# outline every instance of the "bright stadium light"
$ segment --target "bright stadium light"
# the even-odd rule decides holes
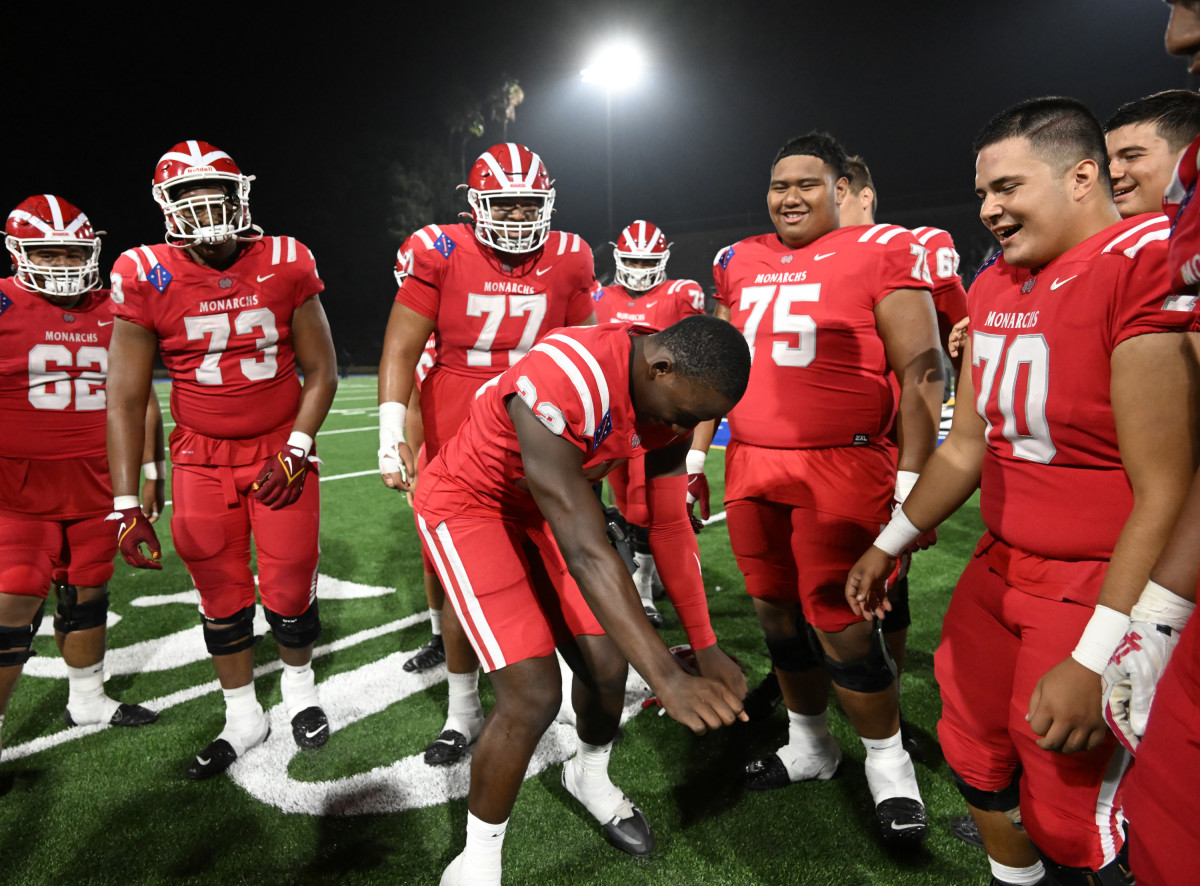
[[[623,90],[634,86],[640,78],[643,67],[643,59],[641,53],[633,44],[626,42],[612,42],[599,49],[593,57],[590,64],[581,71],[583,82],[599,84],[609,92]]]
[[[606,236],[612,236],[613,229],[612,131],[611,114],[613,93],[627,90],[636,85],[641,77],[644,65],[642,55],[636,46],[626,41],[613,41],[601,47],[592,58],[591,63],[580,72],[583,82],[601,86],[605,93],[605,111],[607,178],[607,227]]]

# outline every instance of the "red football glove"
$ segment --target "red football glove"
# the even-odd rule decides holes
[[[303,491],[304,481],[309,468],[308,457],[300,446],[286,445],[267,461],[252,487],[252,495],[273,510],[277,510],[292,504],[299,499]]]
[[[120,551],[126,562],[132,566],[139,568],[161,569],[161,546],[148,518],[144,515],[140,506],[135,506],[115,511],[108,516],[107,520],[118,521],[117,538]],[[141,547],[144,543],[152,559],[147,558],[142,552]]]

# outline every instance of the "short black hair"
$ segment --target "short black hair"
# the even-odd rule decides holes
[[[878,203],[878,193],[868,166],[860,155],[854,155],[847,158],[846,167],[849,177],[849,194],[854,195],[860,193],[865,188],[870,188],[872,192],[872,198],[871,211],[873,215],[877,213]]]
[[[751,361],[749,349],[744,336],[730,323],[709,315],[691,315],[656,334],[656,340],[671,352],[674,359],[674,371],[682,377],[696,380],[711,387],[734,405],[740,400],[748,384]]]
[[[1158,92],[1124,104],[1104,123],[1104,132],[1109,133],[1118,128],[1145,123],[1154,123],[1156,134],[1167,142],[1169,149],[1173,152],[1180,152],[1200,134],[1200,94],[1186,89],[1172,89]]]
[[[1027,100],[1011,107],[993,117],[974,139],[973,151],[977,154],[986,147],[1010,138],[1027,138],[1035,151],[1051,166],[1065,170],[1082,160],[1091,159],[1097,164],[1101,180],[1111,194],[1111,181],[1104,133],[1098,121],[1085,104],[1073,98],[1050,96]]]
[[[786,157],[796,155],[806,155],[815,157],[823,161],[835,174],[835,179],[848,177],[846,151],[834,137],[826,132],[813,131],[803,135],[792,138],[780,148],[771,164],[771,173],[780,161]]]

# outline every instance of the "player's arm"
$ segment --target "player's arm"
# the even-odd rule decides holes
[[[848,574],[845,590],[847,601],[853,611],[867,619],[881,616],[891,608],[883,592],[883,582],[890,575],[899,555],[924,532],[935,528],[958,509],[978,489],[986,447],[986,424],[975,411],[975,391],[970,370],[959,377],[951,429],[947,437],[920,469],[920,476],[902,506],[896,508],[888,525]],[[964,342],[964,365],[971,366],[970,342]]]
[[[936,317],[930,295],[926,290],[902,289],[894,291],[878,303],[875,309],[876,327],[885,348],[888,364],[899,381],[901,390],[897,424],[899,447],[898,471],[917,473],[936,446],[944,382]],[[902,502],[904,495],[898,495],[897,500]]]
[[[599,622],[634,668],[648,681],[670,715],[698,733],[734,722],[741,710],[741,700],[717,681],[690,677],[679,667],[645,617],[628,569],[607,539],[602,509],[582,471],[583,453],[570,442],[549,431],[519,397],[511,397],[507,408],[517,434],[524,470],[533,497],[551,529],[570,572]]]
[[[153,332],[130,321],[116,317],[109,349],[106,388],[107,416],[107,447],[110,475],[114,493],[114,518],[122,556],[132,565],[142,568],[160,568],[161,547],[138,503],[138,483],[145,450],[147,401],[150,397],[154,357],[157,350],[157,337]],[[145,544],[153,560],[147,558],[140,548]]]
[[[700,673],[721,681],[739,698],[744,699],[747,687],[743,671],[731,658],[719,649],[711,624],[700,565],[699,550],[683,496],[689,484],[685,469],[685,457],[690,457],[691,440],[685,439],[670,447],[648,452],[645,458],[646,496],[649,513],[649,545],[666,591],[676,610],[696,657]]]
[[[252,487],[255,497],[274,511],[289,506],[300,499],[308,470],[314,439],[332,404],[338,382],[336,354],[327,319],[318,297],[314,295],[297,307],[292,316],[292,345],[303,379],[297,414],[285,446],[265,463]]]
[[[1180,512],[1196,467],[1196,440],[1190,412],[1189,343],[1183,334],[1144,334],[1117,345],[1111,357],[1111,402],[1122,461],[1133,492],[1134,504],[1116,543],[1094,613],[1073,654],[1042,676],[1031,697],[1028,719],[1041,748],[1069,753],[1095,748],[1107,733],[1102,698],[1101,674],[1129,627],[1129,613],[1142,590]]]
[[[405,439],[405,421],[414,383],[415,369],[435,324],[434,320],[418,313],[400,302],[394,302],[390,313],[379,367],[378,400],[380,407],[380,470],[385,486],[402,491],[411,491],[416,474],[414,451]]]
[[[144,433],[144,446],[142,458],[142,471],[144,479],[142,486],[142,511],[152,523],[156,522],[165,506],[165,488],[166,474],[164,449],[165,439],[161,407],[151,385],[151,391],[147,398]]]

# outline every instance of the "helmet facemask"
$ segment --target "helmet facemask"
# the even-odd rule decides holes
[[[98,238],[87,239],[71,237],[33,239],[8,235],[5,242],[15,266],[15,280],[21,288],[39,293],[53,300],[72,301],[100,286],[99,259],[101,244]],[[42,248],[65,248],[79,251],[76,262],[50,264],[37,260],[40,256],[30,255]]]
[[[648,253],[640,253],[623,251],[617,246],[613,252],[616,268],[614,278],[615,282],[632,292],[645,292],[665,281],[667,260],[670,254],[669,249],[660,252]],[[647,267],[634,267],[628,262],[640,260],[651,261],[655,263]]]
[[[555,193],[553,187],[547,190],[507,188],[502,190],[484,192],[469,188],[467,192],[467,199],[474,218],[476,236],[481,242],[497,251],[514,254],[529,253],[541,247],[549,236]],[[517,199],[523,204],[527,202],[540,204],[533,220],[512,221],[508,216],[502,220],[494,219],[492,210],[494,201]]]
[[[182,175],[162,184],[155,184],[152,190],[154,198],[162,209],[165,217],[168,242],[180,241],[172,245],[206,245],[223,243],[253,229],[249,208],[250,176],[226,174],[206,170],[194,175]],[[221,193],[211,194],[188,193],[199,188],[220,189]]]

